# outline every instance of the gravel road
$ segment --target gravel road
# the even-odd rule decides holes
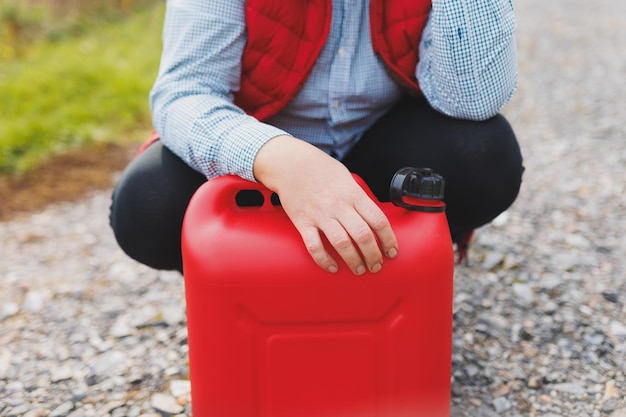
[[[521,141],[527,169],[522,192],[514,207],[490,225],[478,231],[467,265],[456,268],[452,411],[453,417],[530,416],[626,417],[626,145],[626,2],[619,0],[526,0],[517,2],[520,81],[517,94],[505,110]],[[62,204],[0,225],[0,416],[57,417],[190,415],[183,282],[178,274],[152,271],[127,259],[116,246],[107,225],[109,191],[93,193],[77,204]]]

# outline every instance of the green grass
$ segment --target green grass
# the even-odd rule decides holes
[[[156,76],[161,48],[161,28],[163,16],[163,4],[137,9],[126,18],[93,21],[92,25],[84,28],[79,34],[69,34],[32,42],[16,57],[0,58],[0,173],[23,173],[37,167],[43,159],[55,153],[97,142],[127,142],[131,132],[143,129],[146,136],[150,130],[150,115],[148,103],[148,93]]]

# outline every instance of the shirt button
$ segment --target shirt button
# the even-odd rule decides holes
[[[346,53],[346,51],[344,47],[340,47],[338,50],[338,56],[340,57],[344,57]]]
[[[336,99],[333,103],[333,108],[335,109],[339,109],[340,105],[340,102],[337,100]]]

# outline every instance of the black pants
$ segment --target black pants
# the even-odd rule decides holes
[[[519,191],[523,171],[522,158],[517,140],[508,122],[500,115],[485,121],[477,122],[449,118],[433,110],[424,99],[407,98],[397,105],[368,130],[359,143],[342,161],[351,171],[360,175],[380,201],[389,201],[389,186],[392,176],[398,169],[406,166],[431,168],[446,179],[445,202],[452,238],[456,242],[474,229],[489,222],[513,203]],[[182,264],[180,244],[182,220],[191,196],[206,181],[205,177],[192,169],[159,142],[149,147],[130,163],[122,175],[113,192],[110,221],[119,245],[131,257],[153,268],[182,270]]]

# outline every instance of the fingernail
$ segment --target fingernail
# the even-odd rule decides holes
[[[359,275],[360,275],[364,274],[366,270],[365,266],[361,265],[359,265],[356,270],[356,274]]]
[[[332,273],[336,273],[338,270],[337,266],[336,265],[332,265],[328,267],[328,271]]]
[[[387,256],[390,258],[395,258],[397,256],[398,252],[396,248],[392,248],[387,252]]]
[[[382,268],[382,264],[378,263],[376,264],[369,270],[373,273],[379,272]]]

